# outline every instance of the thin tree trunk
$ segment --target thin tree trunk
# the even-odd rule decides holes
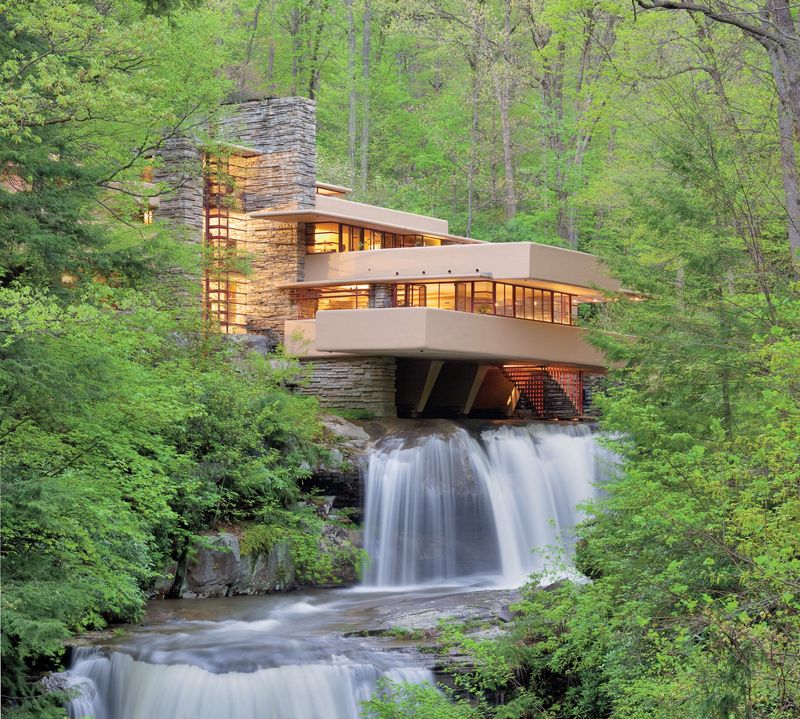
[[[252,28],[248,38],[247,47],[243,64],[242,63],[239,79],[238,88],[240,99],[243,97],[245,88],[247,84],[248,80],[247,76],[252,58],[255,37],[258,29],[260,12],[263,4],[263,0],[259,0],[256,6],[252,22]]]
[[[478,167],[478,140],[479,118],[479,83],[478,60],[477,52],[474,61],[470,63],[472,70],[472,90],[471,94],[472,118],[470,133],[470,153],[467,176],[468,190],[468,198],[466,236],[471,238],[474,209],[475,189],[475,179]]]
[[[369,0],[367,0],[364,11],[362,45],[362,74],[363,90],[362,113],[361,152],[360,185],[361,192],[365,191],[367,187],[369,164],[370,113],[370,69],[371,47],[371,30],[372,12]]]
[[[275,75],[275,60],[276,46],[274,33],[269,33],[267,65],[266,79],[268,90],[270,94],[276,91]],[[270,0],[270,21],[274,21],[276,0]]]
[[[356,35],[353,8],[353,0],[345,0],[345,5],[347,9],[348,27],[348,83],[349,87],[348,100],[348,162],[353,179],[356,173],[356,144],[357,122],[357,95],[355,69],[356,41]]]
[[[505,7],[503,47],[501,68],[495,75],[495,85],[501,124],[505,180],[505,212],[506,220],[510,220],[515,217],[517,210],[517,201],[515,184],[514,157],[510,117],[511,91],[511,0],[506,0]]]
[[[321,70],[320,55],[320,48],[326,20],[329,12],[330,0],[325,0],[320,7],[319,17],[316,25],[311,45],[311,49],[309,63],[309,72],[308,93],[309,99],[315,99],[317,89],[319,82]]]
[[[268,87],[273,91],[275,87],[274,78],[274,69],[275,51],[276,51],[274,39],[270,39],[268,50],[267,76]]]
[[[299,9],[293,8],[291,12],[290,21],[290,34],[292,38],[291,87],[290,91],[292,95],[297,95],[298,79],[300,72],[300,59],[302,44],[300,36],[301,19]]]

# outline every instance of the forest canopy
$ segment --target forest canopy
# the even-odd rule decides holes
[[[356,200],[447,218],[456,233],[491,241],[536,241],[595,253],[641,302],[613,296],[586,324],[612,364],[600,420],[624,462],[579,530],[579,567],[591,580],[544,593],[531,586],[505,639],[460,647],[476,657],[476,673],[456,704],[437,692],[410,689],[370,708],[380,717],[796,717],[800,711],[800,184],[800,5],[783,0],[629,0],[7,0],[0,3],[0,431],[3,539],[3,703],[31,716],[64,715],[35,680],[61,660],[65,638],[113,620],[135,620],[160,563],[216,522],[257,517],[292,504],[317,436],[316,404],[286,391],[286,376],[262,358],[242,356],[204,326],[188,277],[199,262],[173,227],[140,223],[143,198],[166,190],[140,184],[163,143],[178,134],[201,135],[222,104],[256,97],[302,95],[318,103],[318,179],[353,187]]]

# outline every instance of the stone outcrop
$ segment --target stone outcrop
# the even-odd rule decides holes
[[[286,591],[296,586],[296,577],[294,564],[291,557],[288,545],[283,541],[273,546],[268,553],[260,553],[256,555],[241,555],[239,572],[237,580],[231,587],[231,594],[238,595],[250,595]]]
[[[206,546],[201,545],[193,547],[187,559],[184,579],[180,597],[186,598],[215,597],[225,596],[232,593],[232,588],[238,580],[241,572],[241,558],[238,538],[232,534],[223,532],[209,540]]]
[[[338,586],[352,584],[358,581],[356,561],[362,541],[360,530],[331,522],[324,525],[319,544],[320,554],[332,557],[333,576],[314,584],[299,582],[290,547],[286,542],[277,542],[266,552],[243,555],[238,537],[233,532],[222,532],[205,537],[191,548],[183,566],[173,563],[162,574],[149,593],[152,598],[169,596],[189,599],[262,594],[287,591],[304,586]]]

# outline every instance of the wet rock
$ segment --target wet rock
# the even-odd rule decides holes
[[[391,597],[384,605],[374,608],[370,614],[364,618],[364,628],[372,634],[394,633],[398,631],[421,632],[429,633],[437,629],[441,621],[449,621],[479,625],[489,625],[498,623],[500,614],[510,605],[520,600],[519,590],[483,590],[481,591],[457,591],[450,594],[440,594],[427,597],[417,594],[406,597]]]
[[[196,598],[219,597],[228,595],[240,576],[240,549],[237,537],[231,533],[224,532],[207,539],[206,544],[197,544],[190,553],[187,562],[184,582],[179,595],[183,598]]]
[[[267,356],[274,352],[278,344],[278,339],[272,334],[259,334],[248,333],[244,334],[231,334],[221,335],[225,340],[232,344],[239,346],[243,353],[252,352]]]
[[[46,675],[40,680],[40,683],[47,693],[60,692],[64,692],[70,689],[72,685],[72,676],[67,672],[53,672]]]
[[[164,567],[159,575],[155,580],[151,588],[147,593],[148,597],[152,599],[163,599],[169,594],[175,582],[178,568],[178,561],[171,561],[168,565]]]
[[[261,553],[254,555],[242,555],[240,562],[240,576],[231,589],[231,594],[247,594],[247,595],[286,591],[296,586],[295,578],[296,574],[295,568],[291,558],[288,544],[284,542],[278,542],[266,553]]]
[[[568,579],[563,578],[556,581],[541,587],[541,591],[550,592],[555,591],[570,583]]]
[[[499,610],[497,613],[498,620],[504,623],[508,623],[512,621],[517,615],[518,617],[520,613],[516,611],[512,611],[510,605],[507,605]]]
[[[67,693],[72,709],[77,716],[94,716],[94,702],[98,691],[92,681],[67,671],[65,672],[53,672],[43,677],[39,682],[46,693]]]
[[[323,526],[320,548],[321,554],[330,556],[333,570],[333,574],[329,581],[322,582],[319,586],[340,586],[358,583],[361,558],[360,550],[363,545],[363,535],[361,530],[332,523]]]
[[[326,466],[333,468],[338,468],[345,464],[345,459],[343,454],[338,448],[334,448],[329,451],[329,455],[326,461]]]
[[[304,504],[314,510],[315,514],[322,519],[326,519],[328,518],[336,500],[336,495],[328,495],[326,496],[315,496],[309,497],[301,503]]]
[[[342,441],[343,445],[348,445],[353,448],[360,449],[365,448],[370,441],[370,435],[361,427],[335,415],[325,415],[322,419],[323,426],[336,438]]]

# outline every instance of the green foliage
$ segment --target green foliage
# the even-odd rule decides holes
[[[73,632],[103,626],[106,620],[133,620],[141,611],[144,587],[171,552],[179,552],[193,534],[213,524],[263,514],[266,507],[287,506],[297,498],[296,482],[304,473],[299,462],[315,457],[313,441],[318,430],[315,401],[285,393],[281,376],[260,356],[238,358],[222,340],[201,335],[139,293],[100,287],[65,307],[46,294],[26,289],[0,289],[0,391],[4,400],[0,424],[3,536],[3,643],[8,695],[23,691],[26,666],[61,657],[63,640]]]
[[[142,224],[141,214],[165,188],[141,182],[164,141],[179,133],[195,133],[215,112],[230,85],[222,69],[229,59],[224,17],[201,2],[118,0],[102,2],[11,1],[4,4],[0,20],[0,361],[0,479],[2,483],[3,657],[3,704],[14,703],[16,715],[45,715],[53,703],[31,679],[60,663],[64,640],[75,633],[140,616],[146,587],[169,556],[180,556],[195,535],[219,523],[252,519],[271,507],[289,508],[298,498],[297,483],[319,456],[314,443],[319,430],[316,402],[288,394],[284,385],[300,373],[291,358],[246,356],[222,338],[206,334],[200,323],[197,295],[184,278],[198,271],[196,257],[171,228]]]
[[[364,560],[365,552],[346,541],[339,546],[325,541],[324,533],[325,523],[308,505],[303,504],[290,510],[282,509],[274,505],[262,512],[260,518],[262,523],[248,526],[240,542],[241,552],[246,555],[268,554],[276,545],[285,545],[295,570],[297,579],[302,585],[340,585],[342,569],[351,568],[360,569]]]
[[[348,420],[367,420],[372,419],[375,417],[374,413],[364,409],[358,408],[326,408],[327,412],[341,417]]]
[[[398,682],[383,681],[379,686],[379,693],[373,698],[362,703],[367,719],[477,719],[482,715],[466,700],[456,698],[454,694],[428,684],[414,684]]]

